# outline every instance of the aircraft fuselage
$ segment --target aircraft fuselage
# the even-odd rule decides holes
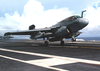
[[[51,28],[59,27],[59,29],[54,32],[54,36],[57,37],[63,36],[68,34],[70,34],[68,33],[73,34],[84,28],[84,27],[88,25],[89,21],[87,19],[83,18],[79,17],[81,16],[74,15],[76,16],[72,16],[63,20],[59,22],[55,25],[51,26]]]

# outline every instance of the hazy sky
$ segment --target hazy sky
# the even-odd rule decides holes
[[[30,24],[35,24],[36,26],[36,28],[40,28],[49,27],[55,24],[59,21],[67,17],[75,14],[79,14],[80,15],[82,10],[86,9],[87,11],[88,12],[84,13],[84,17],[88,19],[89,21],[89,25],[85,28],[82,30],[80,31],[83,32],[80,36],[86,36],[95,37],[95,36],[99,37],[100,35],[100,23],[99,19],[100,15],[100,1],[98,0],[0,0],[0,30],[1,28],[0,33],[1,31],[0,35],[2,35],[6,32],[21,30],[28,30],[28,26],[32,25]]]

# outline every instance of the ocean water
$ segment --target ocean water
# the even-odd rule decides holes
[[[79,40],[80,38],[80,40],[91,41],[100,41],[100,37],[77,37],[75,38]]]

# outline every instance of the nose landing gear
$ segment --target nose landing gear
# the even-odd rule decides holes
[[[76,39],[73,35],[71,41],[74,42],[76,41]]]

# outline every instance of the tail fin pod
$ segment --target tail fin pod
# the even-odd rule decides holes
[[[34,24],[29,26],[29,30],[35,29],[35,25]]]

